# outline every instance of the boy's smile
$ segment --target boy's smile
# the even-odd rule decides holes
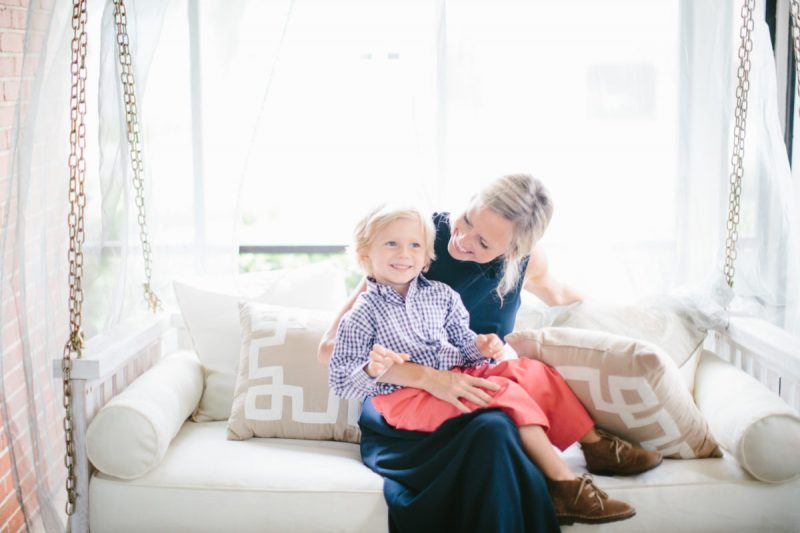
[[[368,266],[369,273],[377,282],[391,286],[399,293],[405,297],[410,283],[424,268],[426,260],[425,236],[421,223],[414,219],[400,218],[391,222],[376,234],[363,259]]]

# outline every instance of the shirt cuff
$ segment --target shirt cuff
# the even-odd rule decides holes
[[[462,351],[463,356],[466,361],[480,361],[485,359],[478,349],[476,344],[474,341],[463,346]]]
[[[366,371],[367,364],[356,368],[353,372],[350,377],[352,385],[357,389],[369,394],[377,385],[379,376],[373,378],[369,376]]]

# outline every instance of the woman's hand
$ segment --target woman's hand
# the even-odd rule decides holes
[[[367,374],[373,378],[379,377],[390,369],[394,364],[402,364],[410,359],[410,355],[403,353],[398,353],[378,344],[374,344],[372,349],[369,354],[369,362],[366,369]]]
[[[454,372],[433,370],[423,388],[432,395],[453,405],[463,413],[472,412],[469,408],[461,402],[462,398],[482,407],[487,407],[492,397],[487,391],[496,391],[500,389],[499,385],[488,380]]]
[[[502,357],[503,343],[496,334],[492,333],[493,334],[481,334],[476,337],[476,347],[483,357],[498,360]]]
[[[360,294],[366,290],[367,286],[366,278],[363,278],[358,286],[349,298],[332,323],[328,330],[324,333],[318,348],[318,359],[323,364],[328,365],[331,358],[334,347],[337,330],[340,322],[342,318],[352,307]]]

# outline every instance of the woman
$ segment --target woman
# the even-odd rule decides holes
[[[390,526],[393,531],[558,531],[558,524],[543,475],[526,456],[515,424],[503,413],[492,410],[470,412],[461,400],[466,399],[480,406],[487,406],[492,383],[480,378],[408,363],[394,366],[379,380],[392,384],[418,388],[452,404],[466,414],[448,421],[433,433],[404,431],[388,426],[369,400],[364,403],[360,424],[362,431],[361,453],[365,464],[385,477],[384,491],[390,510]],[[434,214],[436,257],[425,277],[446,283],[459,293],[470,315],[470,328],[478,333],[495,333],[502,338],[512,330],[523,286],[550,305],[566,304],[578,300],[580,295],[548,276],[546,258],[533,248],[548,225],[553,211],[549,195],[539,182],[528,175],[512,175],[499,178],[476,196],[462,215],[452,221],[448,214]],[[332,352],[338,323],[367,285],[364,281],[324,336],[320,349],[320,359],[327,362]],[[612,441],[616,452],[621,447]]]

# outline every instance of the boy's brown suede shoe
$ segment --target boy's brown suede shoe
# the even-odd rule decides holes
[[[662,461],[662,456],[657,452],[651,451],[635,446],[628,442],[603,430],[597,429],[597,433],[602,437],[600,441],[589,444],[580,444],[586,460],[588,472],[599,475],[635,475],[649,470],[659,465]]]
[[[567,525],[579,522],[592,524],[610,522],[627,519],[635,515],[635,509],[626,503],[618,500],[610,499],[607,494],[596,486],[590,474],[583,474],[580,478],[568,481],[547,481],[550,494],[559,523],[563,525]]]

